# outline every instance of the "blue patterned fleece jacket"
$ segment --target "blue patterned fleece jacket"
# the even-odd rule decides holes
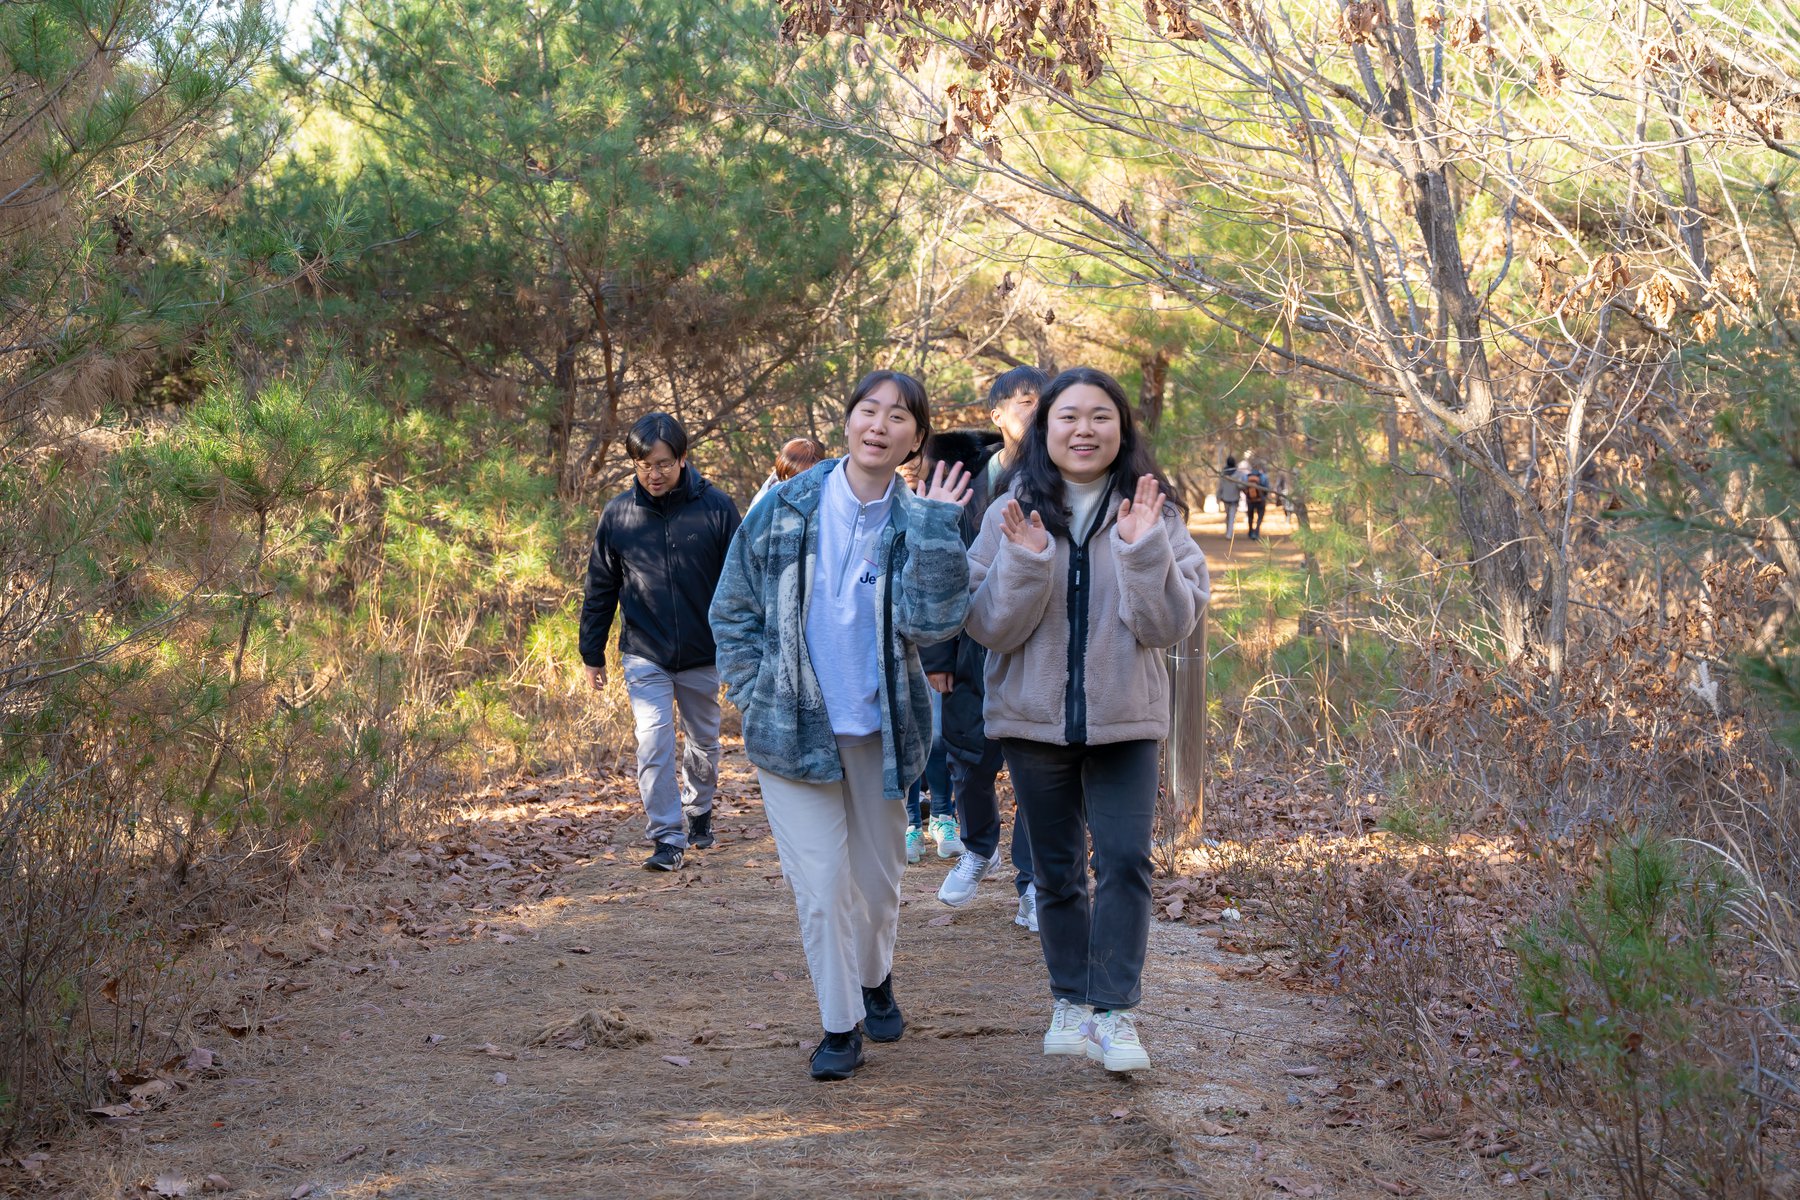
[[[842,462],[833,458],[788,481],[752,508],[732,540],[709,614],[727,697],[742,713],[746,754],[757,767],[799,782],[824,782],[843,778],[838,746],[805,640],[806,605],[811,602],[819,540],[818,513],[824,481]],[[877,602],[879,683],[885,795],[898,801],[924,769],[931,721],[928,694],[916,646],[945,641],[961,629],[969,602],[968,563],[959,529],[960,507],[922,499],[897,486],[889,522],[881,536]]]

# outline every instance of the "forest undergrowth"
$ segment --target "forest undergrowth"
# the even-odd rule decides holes
[[[1754,622],[1769,588],[1766,569],[1744,561],[1711,569],[1706,619],[1627,626],[1567,676],[1553,702],[1509,684],[1504,672],[1446,641],[1423,645],[1373,634],[1382,618],[1368,610],[1307,611],[1301,589],[1264,577],[1245,611],[1221,614],[1231,650],[1215,662],[1214,734],[1222,748],[1207,805],[1205,838],[1178,858],[1187,883],[1167,893],[1160,916],[1212,926],[1221,945],[1288,987],[1330,996],[1356,1017],[1373,1061],[1394,1066],[1425,1136],[1459,1138],[1477,1130],[1478,1152],[1516,1165],[1507,1178],[1558,1195],[1775,1197],[1794,1194],[1800,1061],[1793,958],[1800,934],[1790,903],[1795,804],[1784,752],[1746,712],[1721,706],[1718,691],[1679,683],[1683,662],[1710,657]],[[1283,616],[1312,627],[1310,636],[1283,632]],[[1225,908],[1243,913],[1244,924],[1218,924]]]

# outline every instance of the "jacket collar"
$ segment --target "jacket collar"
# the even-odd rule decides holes
[[[842,466],[843,458],[827,459],[782,485],[775,494],[782,502],[810,519],[819,508],[825,482],[829,475]],[[916,497],[901,483],[893,488],[889,524],[893,530],[900,533],[908,527],[913,506],[917,503]]]
[[[683,466],[682,473],[675,486],[661,497],[651,496],[634,477],[631,487],[636,505],[664,510],[686,503],[699,495],[707,485],[705,481],[690,463]]]

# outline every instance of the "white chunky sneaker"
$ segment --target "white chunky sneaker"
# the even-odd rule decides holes
[[[1064,998],[1057,998],[1050,1025],[1043,1038],[1043,1054],[1048,1055],[1083,1055],[1089,1042],[1083,1026],[1092,1018],[1093,1011],[1090,1006],[1074,1003]]]
[[[960,838],[958,824],[954,819],[947,816],[931,816],[928,821],[929,835],[936,842],[938,858],[947,859],[964,854],[966,848]]]
[[[1035,883],[1028,885],[1026,891],[1019,896],[1018,909],[1013,922],[1035,933],[1039,931],[1039,926],[1036,903],[1037,897]]]
[[[994,870],[999,861],[999,854],[987,859],[971,851],[965,851],[946,877],[938,892],[938,900],[952,907],[961,907],[975,898],[978,883]]]
[[[1150,1061],[1136,1031],[1134,1019],[1128,1010],[1095,1011],[1083,1026],[1086,1037],[1085,1051],[1088,1058],[1101,1062],[1110,1071],[1127,1071],[1148,1069]]]

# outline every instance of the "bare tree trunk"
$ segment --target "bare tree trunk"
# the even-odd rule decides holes
[[[553,366],[553,385],[559,397],[556,413],[551,422],[549,436],[549,449],[559,493],[567,494],[570,489],[568,465],[579,390],[577,370],[579,343],[573,328],[573,321],[566,321]]]
[[[1165,405],[1170,360],[1166,351],[1160,348],[1140,361],[1142,376],[1141,382],[1138,418],[1145,434],[1153,437],[1159,429]]]
[[[584,472],[584,484],[598,477],[604,468],[617,425],[622,396],[617,349],[603,294],[597,287],[594,312],[602,358],[605,402],[595,446],[587,460]]]

